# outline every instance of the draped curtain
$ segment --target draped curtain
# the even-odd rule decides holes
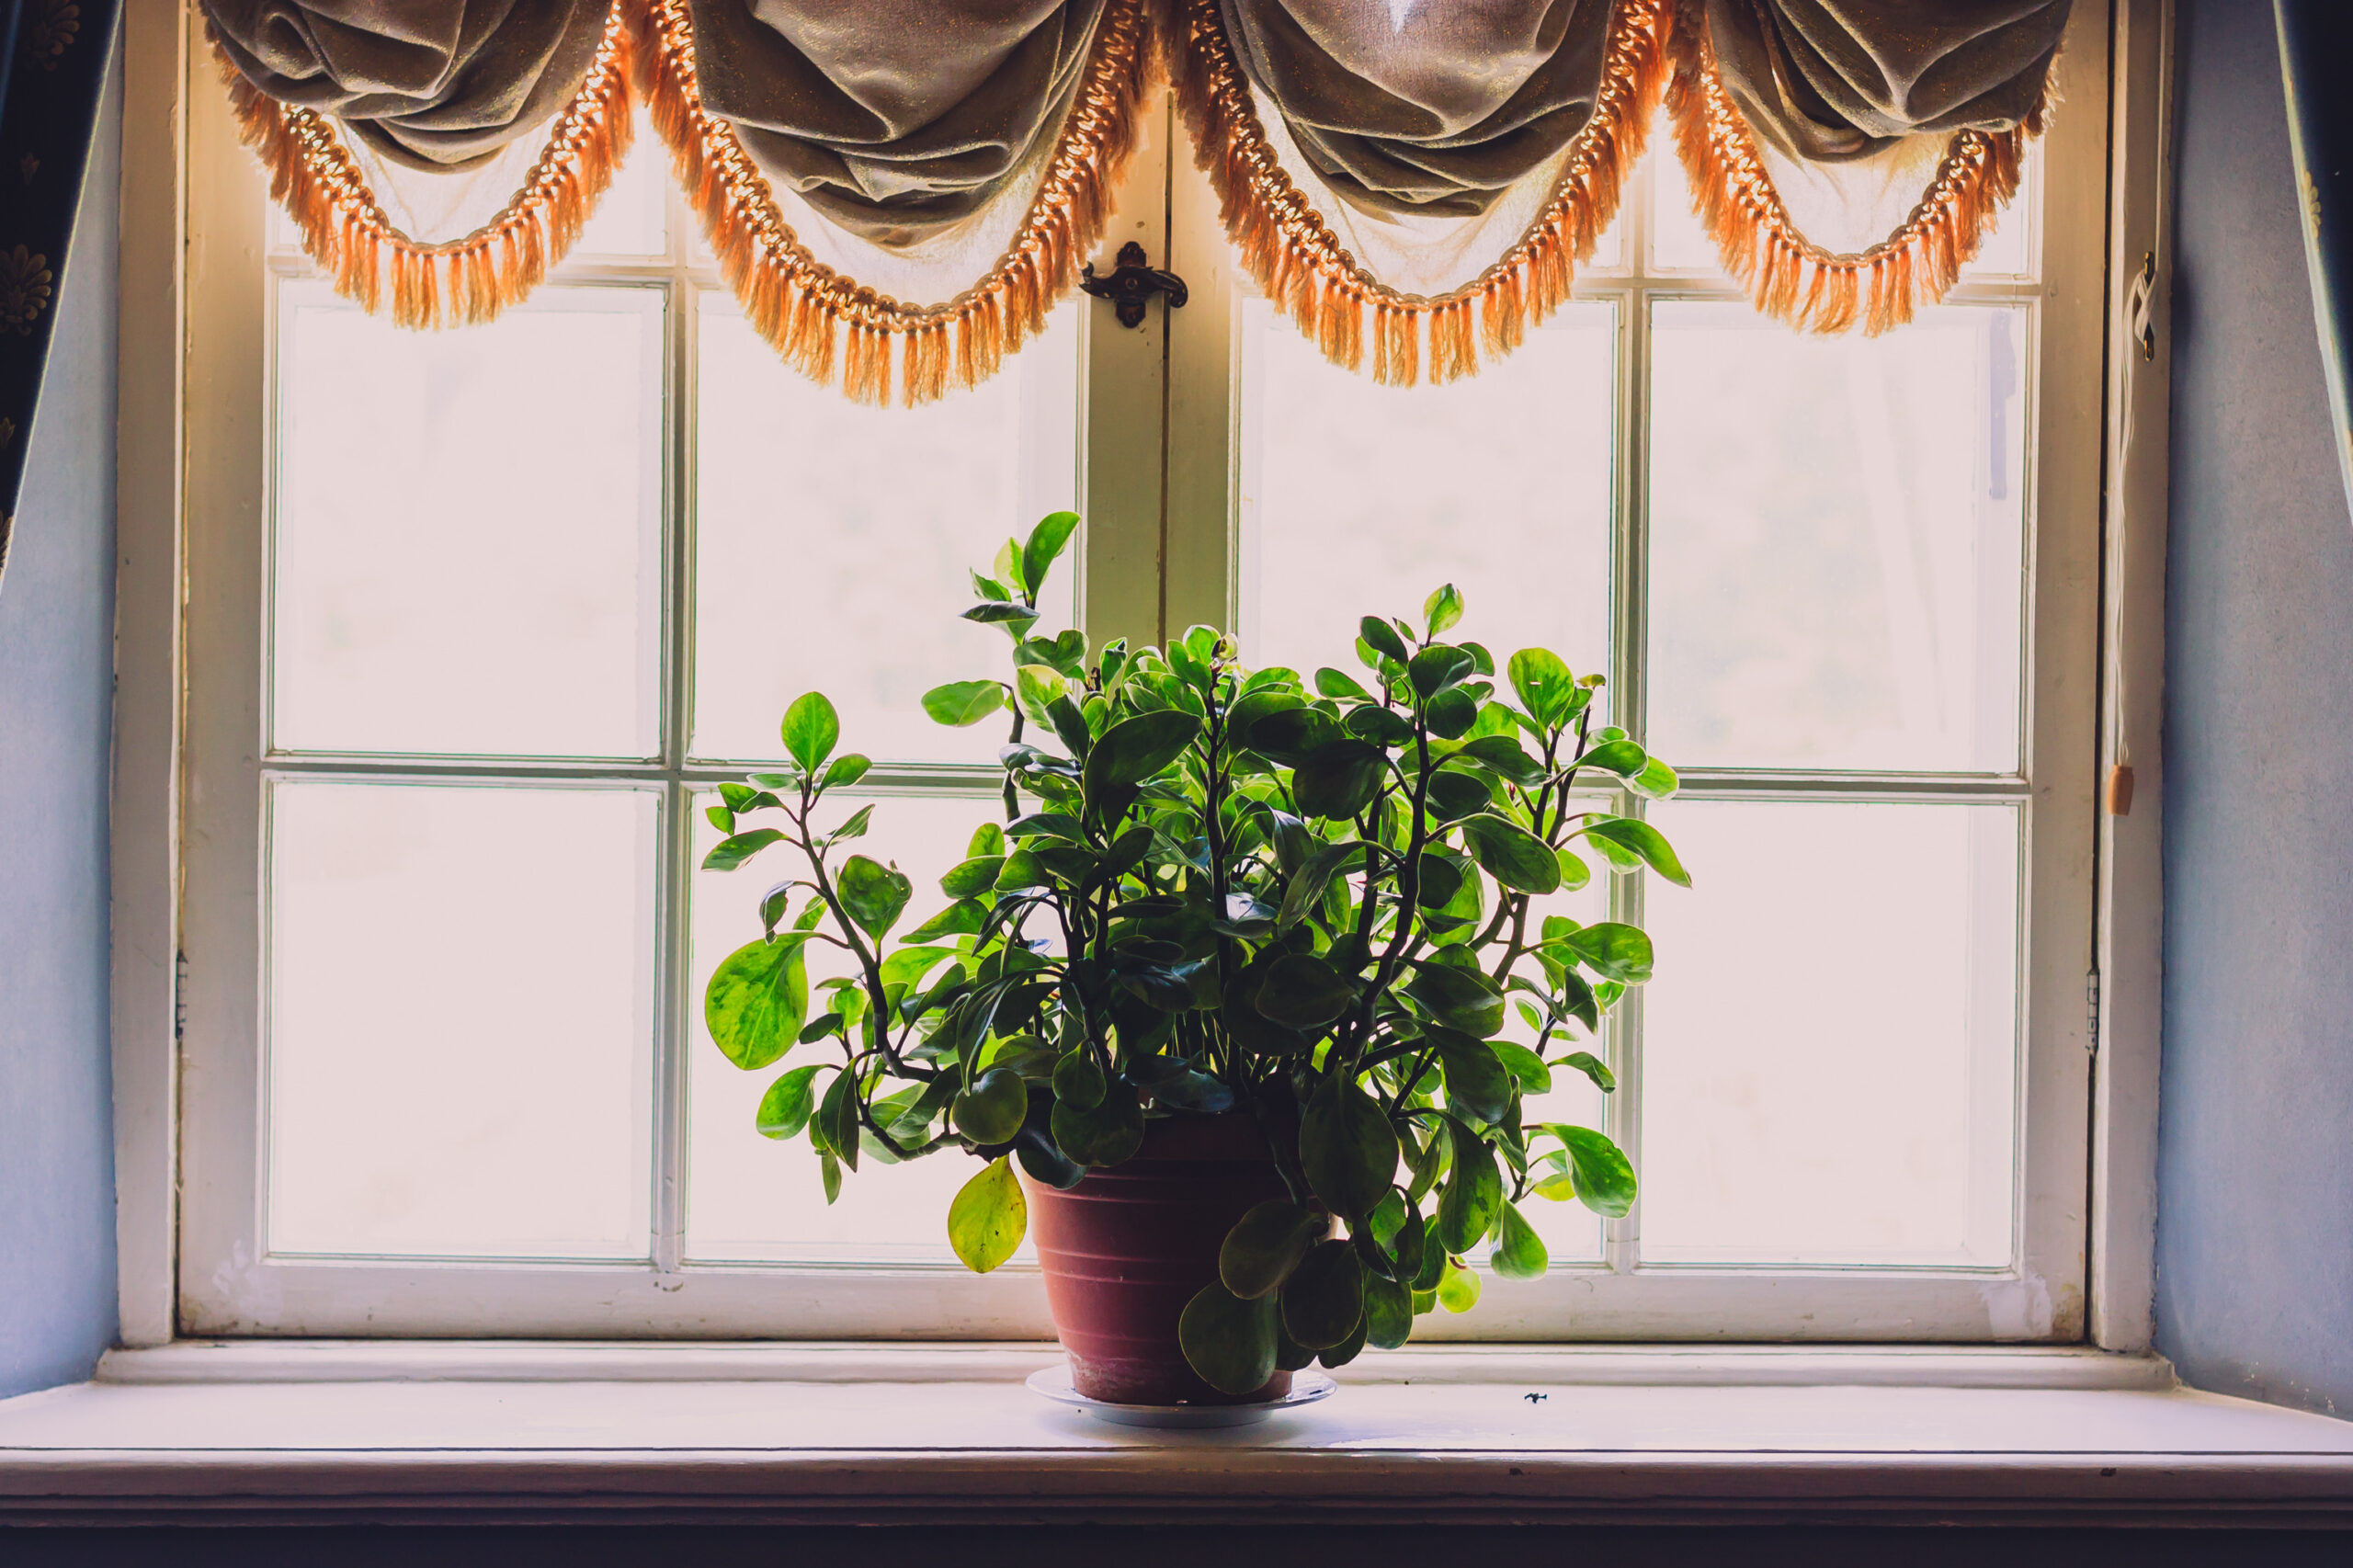
[[[1605,229],[1663,105],[1699,214],[1758,308],[1802,330],[1885,332],[1945,293],[2016,187],[2026,140],[2040,131],[2068,0],[204,0],[242,122],[313,254],[346,294],[408,326],[481,322],[529,293],[570,244],[626,148],[633,105],[643,107],[750,322],[801,371],[865,402],[921,402],[984,379],[1040,327],[1101,237],[1147,88],[1165,75],[1243,265],[1265,294],[1336,362],[1395,384],[1470,375],[1560,304]]]
[[[5,572],[63,280],[115,32],[118,6],[110,0],[0,0],[0,577]]]

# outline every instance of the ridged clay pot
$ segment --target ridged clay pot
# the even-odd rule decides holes
[[[1140,1153],[1120,1165],[1092,1171],[1067,1192],[1036,1182],[1028,1182],[1030,1221],[1053,1316],[1079,1394],[1108,1403],[1138,1404],[1247,1404],[1279,1399],[1290,1392],[1291,1374],[1279,1369],[1262,1388],[1238,1396],[1219,1392],[1193,1372],[1178,1345],[1178,1320],[1191,1297],[1218,1278],[1218,1254],[1227,1233],[1246,1210],[1265,1200],[1289,1198],[1263,1131],[1252,1116],[1233,1114],[1149,1120]]]

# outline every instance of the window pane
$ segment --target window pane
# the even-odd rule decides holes
[[[2023,568],[2023,309],[1961,305],[1928,311],[1904,331],[1876,339],[1802,336],[1738,303],[1662,301],[1654,310],[1651,463],[1649,743],[1676,766],[2008,772],[2018,768]]]
[[[268,1246],[277,1253],[449,1256],[642,1258],[647,1256],[655,937],[655,795],[646,791],[278,781],[271,789],[268,1043]]]
[[[657,751],[661,469],[661,293],[649,289],[547,288],[493,324],[448,333],[403,332],[335,298],[322,282],[280,284],[279,468],[275,540],[274,745],[284,750],[646,756]]]
[[[993,762],[1003,733],[987,724],[960,731],[932,723],[918,705],[924,691],[945,682],[1003,675],[1006,644],[998,630],[957,619],[972,599],[967,571],[986,570],[1008,535],[1024,536],[1041,515],[1074,506],[1076,469],[1076,330],[1066,309],[992,381],[917,409],[862,407],[787,367],[720,294],[703,295],[699,370],[695,756],[759,759],[779,756],[778,723],[790,699],[812,687],[824,690],[842,713],[845,744],[881,760]],[[1052,576],[1043,631],[1071,625],[1075,545]]]
[[[1658,976],[1643,991],[1641,1250],[1645,1261],[2006,1265],[2011,1258],[2019,823],[2010,805],[1676,801],[1652,811],[1695,877],[1690,892],[1650,881],[1644,922],[1656,945]]]
[[[1370,613],[1416,618],[1428,593],[1450,581],[1462,591],[1468,609],[1458,634],[1484,643],[1499,659],[1531,644],[1552,648],[1580,672],[1608,669],[1614,309],[1604,303],[1570,303],[1509,357],[1449,386],[1395,389],[1336,367],[1263,300],[1244,303],[1240,439],[1241,633],[1249,664],[1356,668],[1352,647],[1359,617]]]
[[[773,1066],[748,1073],[735,1068],[711,1041],[697,1013],[689,1050],[690,1113],[688,1253],[693,1259],[746,1261],[881,1261],[959,1267],[945,1239],[949,1201],[981,1167],[972,1156],[949,1149],[905,1166],[883,1168],[870,1161],[845,1177],[837,1202],[825,1205],[817,1159],[803,1137],[788,1142],[769,1141],[756,1131],[756,1111],[769,1085],[784,1073],[813,1062],[839,1062],[838,1045],[800,1046]],[[902,928],[911,931],[951,902],[938,889],[938,877],[963,858],[971,835],[983,822],[1002,821],[1002,803],[994,796],[926,793],[875,798],[873,824],[856,849],[898,866],[915,884]],[[699,1000],[712,971],[725,956],[761,935],[756,909],[765,889],[792,874],[791,851],[779,846],[740,873],[697,872],[694,888],[691,994]],[[811,985],[855,972],[847,954],[823,943],[808,948]],[[698,802],[697,859],[718,839]],[[825,809],[836,822],[869,801],[835,796]]]

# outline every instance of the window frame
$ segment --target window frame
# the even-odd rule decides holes
[[[890,1268],[696,1267],[688,1301],[678,1271],[642,1266],[301,1264],[301,1279],[255,1260],[229,1215],[259,1210],[255,1144],[215,1126],[236,1019],[255,1007],[258,920],[227,891],[259,875],[258,822],[225,803],[219,783],[259,777],[261,582],[251,569],[267,514],[267,349],[252,343],[261,271],[262,197],[185,16],[133,15],[131,82],[165,101],[133,105],[131,133],[184,155],[168,203],[127,157],[125,275],[170,256],[174,287],[142,305],[125,288],[125,431],[170,383],[182,437],[162,461],[126,440],[127,512],[170,530],[170,570],[186,618],[163,648],[136,638],[119,717],[152,816],[159,750],[181,778],[168,807],[176,944],[179,1048],[153,1050],[153,976],[118,971],[119,1119],[140,1191],[126,1193],[125,1340],[149,1344],[176,1334],[656,1335],[949,1338],[1036,1335],[1046,1318],[1036,1277],[995,1279],[978,1295],[951,1276]],[[1869,1279],[1823,1270],[1682,1269],[1675,1299],[1577,1314],[1584,1337],[1723,1338],[1727,1309],[1767,1284],[1794,1326],[1771,1337],[2075,1340],[2083,1335],[2087,1212],[2109,1183],[2104,1256],[2128,1256],[2141,1211],[2112,1199],[2118,1175],[2096,1157],[2083,980],[2092,971],[2093,901],[2115,873],[2092,844],[2102,543],[2101,346],[2118,332],[2120,290],[2088,215],[2086,240],[2063,257],[2044,244],[2039,358],[2063,353],[2077,367],[2065,399],[2029,381],[2043,467],[2029,480],[2029,531],[2043,591],[2032,600],[2032,670],[2056,665],[2049,699],[2041,673],[2028,676],[2029,776],[2045,817],[2081,816],[2059,855],[2034,835],[2027,1028],[2029,1165],[2073,1152],[2073,1182],[2022,1186],[2026,1267],[2007,1276],[1921,1278],[1915,1294]],[[1087,333],[1079,602],[1092,635],[1154,635],[1231,610],[1234,279],[1197,177],[1167,176],[1171,128],[1162,106],[1104,248],[1165,232],[1170,263],[1193,287],[1185,312],[1154,312],[1143,331]],[[2105,214],[2116,167],[2143,227],[2161,232],[2150,126],[2109,127],[2109,76],[2163,88],[2164,5],[2120,0],[2112,69],[2106,7],[2079,6],[2061,62],[2066,104],[2049,143],[2050,200]],[[1545,1337],[1560,1326],[1494,1299],[1470,1320],[1433,1323],[1431,1337]],[[2101,1096],[2099,1117],[2128,1142],[2154,1132],[2154,1076],[2146,1095]],[[173,315],[169,353],[131,342],[133,312]],[[186,705],[159,738],[151,711],[160,669]],[[154,900],[154,854],[133,869],[135,902]],[[158,1054],[168,1064],[161,1119],[181,1136],[154,1138]],[[494,1289],[451,1289],[450,1269],[498,1277]],[[156,1144],[181,1201],[156,1201]],[[144,1028],[123,1039],[125,1004],[147,1004]],[[2130,471],[2147,493],[2147,442]],[[2129,654],[2135,669],[2151,665],[2144,636]],[[1811,781],[1768,780],[1749,787],[1803,790]],[[157,1268],[157,1231],[178,1254]],[[686,468],[667,478],[675,517]],[[1620,485],[1641,470],[1621,456]]]

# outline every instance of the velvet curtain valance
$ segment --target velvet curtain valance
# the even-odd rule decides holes
[[[1041,324],[1101,236],[1147,86],[1165,74],[1244,265],[1265,293],[1336,362],[1395,384],[1469,375],[1560,303],[1606,227],[1663,101],[1698,210],[1732,272],[1768,312],[1812,332],[1886,331],[1945,292],[2016,186],[2025,139],[2040,131],[2068,0],[204,0],[241,119],[313,255],[347,295],[410,326],[482,322],[529,292],[572,243],[627,145],[632,102],[644,105],[750,322],[801,371],[866,402],[920,402],[987,377]],[[504,178],[501,204],[427,232],[388,215],[436,210],[431,188]]]

